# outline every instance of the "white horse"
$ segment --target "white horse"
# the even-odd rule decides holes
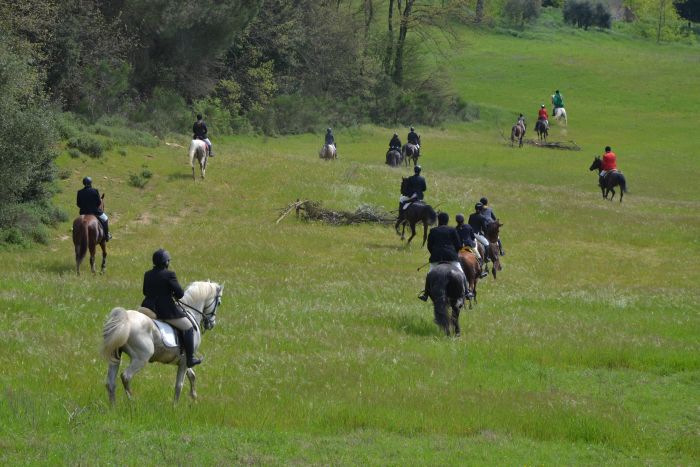
[[[155,316],[152,311],[142,308],[137,311],[116,307],[110,313],[103,327],[103,342],[101,352],[109,363],[106,385],[111,403],[115,403],[116,378],[120,365],[122,352],[128,354],[131,360],[129,365],[120,376],[127,395],[131,399],[132,395],[130,383],[135,374],[149,362],[156,362],[178,365],[174,401],[178,401],[184,382],[185,373],[190,383],[190,397],[196,399],[195,380],[195,373],[193,369],[186,366],[186,358],[179,346],[167,346],[160,331],[154,320]],[[215,282],[194,282],[186,288],[184,296],[180,301],[185,311],[196,324],[195,329],[194,350],[198,350],[203,332],[213,328],[216,323],[216,311],[221,302],[223,287]],[[167,323],[159,322],[171,328]]]
[[[194,161],[195,155],[199,162],[201,174],[201,178],[204,179],[208,158],[208,152],[207,145],[204,141],[197,139],[192,139],[189,149],[189,162],[192,168],[192,172],[193,180],[195,179],[195,172]]]
[[[325,144],[321,149],[319,152],[319,157],[326,160],[337,159],[337,151],[335,145],[329,144]]]
[[[555,109],[553,117],[555,120],[559,121],[563,119],[565,127],[567,124],[568,126],[567,114],[565,108],[561,107]]]

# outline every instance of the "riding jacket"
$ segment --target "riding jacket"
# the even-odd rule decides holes
[[[412,131],[408,133],[407,138],[408,143],[410,143],[416,145],[420,145],[420,136],[414,131]]]
[[[335,145],[334,135],[331,133],[326,133],[325,138],[325,144],[330,145]]]
[[[83,215],[90,214],[98,216],[102,215],[104,211],[100,210],[101,200],[98,190],[89,186],[77,191],[77,205],[80,209],[79,214]]]
[[[548,114],[545,108],[541,108],[538,113],[538,118],[541,119],[548,120]]]
[[[400,150],[402,145],[401,141],[398,136],[393,136],[389,144],[389,148],[392,149],[396,149]]]
[[[155,267],[144,274],[143,289],[144,299],[141,305],[154,311],[159,319],[172,319],[181,318],[187,316],[176,305],[172,297],[179,299],[184,296],[184,292],[177,279],[175,272],[161,267]]]
[[[614,152],[610,151],[610,152],[605,153],[602,159],[601,170],[606,172],[617,168],[616,161],[616,156]]]
[[[472,248],[476,246],[476,238],[472,227],[468,224],[461,224],[456,227],[456,230],[459,234],[462,246],[468,246]]]
[[[564,107],[563,98],[561,94],[557,94],[555,93],[552,99],[553,106],[556,108],[562,108]]]
[[[494,221],[498,220],[491,208],[487,206],[483,206],[481,214],[487,219],[489,219]]]
[[[450,262],[459,260],[458,253],[462,246],[462,242],[458,233],[455,228],[444,225],[431,228],[427,240],[427,246],[428,250],[431,254],[429,260],[430,263],[441,262],[445,261]]]
[[[203,140],[207,138],[208,130],[206,124],[203,120],[198,120],[194,123],[193,128],[194,138]]]
[[[492,221],[487,218],[481,213],[475,212],[470,215],[468,219],[468,223],[472,228],[474,233],[483,235],[486,231],[487,225]]]
[[[424,198],[424,193],[427,189],[425,178],[419,175],[415,174],[407,178],[406,188],[406,192],[409,197],[416,193],[416,199],[423,200]]]

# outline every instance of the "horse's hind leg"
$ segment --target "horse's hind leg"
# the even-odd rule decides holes
[[[116,381],[116,377],[119,369],[120,363],[120,359],[118,362],[109,364],[107,376],[107,380],[105,385],[108,392],[109,400],[111,404],[115,404]]]
[[[101,274],[105,272],[106,268],[106,256],[107,258],[106,245],[104,239],[103,242],[100,244],[102,251]]]
[[[428,226],[427,222],[424,221],[423,224],[423,230],[424,230],[422,246],[426,246],[425,245],[427,238],[427,234]]]
[[[189,381],[190,385],[190,397],[194,400],[196,400],[197,396],[195,384],[196,380],[196,375],[193,369],[192,368],[188,368],[186,372],[186,375]]]
[[[127,368],[121,375],[121,379],[126,392],[130,400],[133,395],[130,388],[130,383],[133,378],[137,372],[141,370],[146,364],[153,353],[153,349],[151,347],[151,351],[146,355],[132,355],[130,364]]]
[[[452,325],[454,329],[455,337],[459,337],[461,334],[461,330],[459,324],[460,308],[456,302],[451,302],[452,313],[451,317]]]
[[[90,262],[91,270],[93,274],[96,273],[95,265],[96,245],[91,243],[89,246]]]
[[[413,238],[415,237],[416,233],[415,224],[411,223],[409,225],[411,229],[411,236],[408,238],[407,245],[408,246]],[[405,224],[404,227],[405,229]]]
[[[179,365],[177,374],[176,379],[174,399],[174,403],[178,402],[184,382],[184,378],[185,374],[188,370],[184,360],[181,360]]]

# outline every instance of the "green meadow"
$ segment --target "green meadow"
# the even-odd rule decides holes
[[[697,46],[660,44],[633,39],[618,32],[585,32],[544,25],[520,36],[464,30],[449,54],[435,57],[453,76],[454,87],[467,102],[480,106],[480,120],[418,129],[424,143],[421,164],[428,183],[427,201],[450,214],[467,213],[485,195],[504,224],[501,230],[506,254],[501,275],[479,282],[479,305],[461,313],[462,337],[445,339],[432,322],[432,306],[415,299],[423,284],[428,255],[417,237],[407,248],[390,227],[376,225],[332,226],[287,217],[275,224],[281,209],[297,199],[318,200],[327,208],[353,211],[364,203],[395,210],[401,178],[412,170],[384,166],[384,154],[393,129],[364,126],[335,131],[340,160],[326,163],[317,157],[323,134],[275,138],[243,136],[214,139],[217,156],[211,159],[206,180],[192,181],[185,150],[187,136],[171,136],[156,148],[124,147],[98,159],[61,154],[57,163],[64,174],[55,203],[75,217],[75,192],[88,174],[104,197],[114,239],[109,243],[107,273],[93,276],[86,261],[80,278],[75,273],[69,221],[53,230],[49,245],[0,249],[0,359],[0,460],[9,465],[319,464],[428,465],[474,464],[521,465],[619,464],[697,465],[700,461],[700,199],[698,145],[700,53]],[[135,399],[130,402],[119,385],[116,405],[110,408],[104,386],[107,366],[99,354],[102,324],[113,306],[138,307],[143,277],[155,248],[166,247],[181,283],[210,279],[226,285],[216,328],[205,334],[200,351],[206,361],[196,369],[199,400],[172,404],[175,367],[150,364],[132,380]],[[556,88],[562,90],[569,115],[568,128],[553,122],[550,140],[577,142],[582,151],[562,151],[533,147],[513,148],[503,139],[521,111],[526,115],[531,139],[537,110]],[[622,203],[603,200],[589,165],[607,144],[613,147],[630,189]],[[128,179],[147,170],[153,175],[142,189],[131,186]]]

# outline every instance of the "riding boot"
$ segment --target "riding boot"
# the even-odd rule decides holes
[[[498,242],[500,256],[504,256],[505,255],[500,238],[499,237]]]
[[[190,328],[183,332],[183,342],[185,350],[187,362],[187,367],[190,368],[199,364],[203,361],[202,360],[194,357],[194,328]]]
[[[429,290],[427,278],[426,276],[426,281],[424,290],[418,295],[418,298],[423,301],[427,301],[429,297]]]
[[[109,232],[109,227],[108,225],[109,221],[107,220],[105,221],[101,221],[103,228],[105,239],[105,241],[107,241],[111,240],[112,237],[110,233]]]

